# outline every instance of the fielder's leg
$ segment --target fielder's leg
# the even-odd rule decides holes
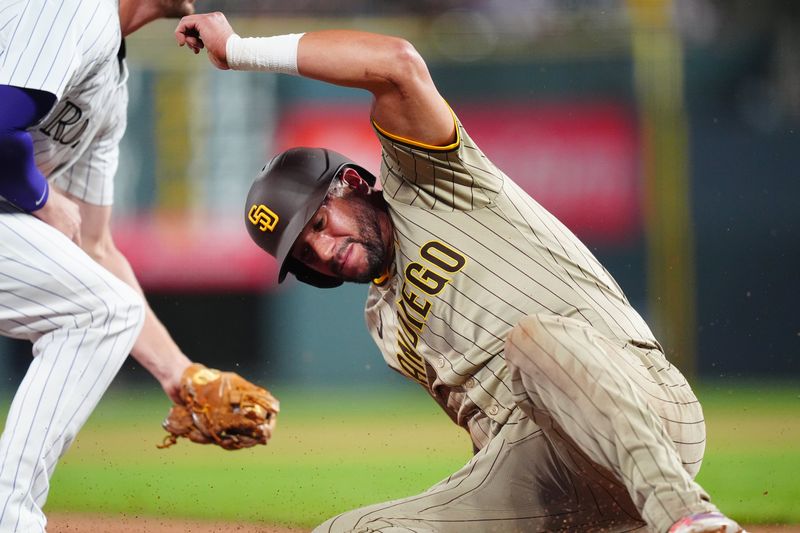
[[[33,343],[33,360],[13,400],[0,442],[0,531],[44,532],[46,520],[42,512],[49,486],[49,478],[59,458],[66,450],[110,383],[128,354],[143,322],[143,304],[138,294],[96,263],[59,232],[35,218],[0,203],[0,333],[7,336],[30,339]]]
[[[512,377],[512,386],[517,404],[537,422],[558,446],[575,456],[585,454],[592,462],[609,471],[627,486],[630,496],[643,517],[654,531],[667,531],[671,525],[686,515],[716,510],[701,487],[693,481],[702,457],[705,440],[704,422],[700,406],[680,372],[669,364],[658,350],[635,347],[600,335],[595,329],[577,320],[555,316],[536,315],[523,318],[507,338],[505,354]]]

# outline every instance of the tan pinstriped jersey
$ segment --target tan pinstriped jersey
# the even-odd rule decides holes
[[[503,349],[507,334],[523,316],[540,313],[567,316],[585,321],[612,338],[656,343],[649,327],[629,303],[617,283],[575,235],[503,173],[479,150],[456,118],[458,138],[450,147],[430,147],[399,138],[377,128],[382,147],[381,181],[395,231],[394,273],[383,284],[372,283],[366,306],[366,319],[371,333],[389,365],[424,385],[455,421],[470,430],[477,448],[486,440],[475,433],[487,433],[506,420],[513,407]],[[481,428],[473,427],[475,413],[479,414]]]

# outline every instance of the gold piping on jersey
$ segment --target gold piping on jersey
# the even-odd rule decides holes
[[[390,274],[388,270],[378,277],[374,278],[372,282],[376,285],[379,286],[383,286],[390,277]]]
[[[444,146],[431,145],[390,133],[379,126],[375,120],[372,120],[373,127],[383,136],[391,140],[414,147],[432,151],[451,151],[457,148],[461,142],[460,130],[454,113],[448,104],[448,109],[450,112],[453,119],[456,136],[456,140],[452,143]]]

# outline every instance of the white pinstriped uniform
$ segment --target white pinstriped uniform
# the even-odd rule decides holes
[[[33,139],[37,166],[51,183],[91,204],[111,206],[113,198],[113,179],[118,163],[118,144],[126,128],[127,92],[127,67],[116,58],[121,40],[117,0],[64,1],[26,0],[5,0],[0,3],[0,84],[43,90],[56,95],[59,100],[51,112],[29,131]]]
[[[347,512],[323,524],[318,531],[629,531],[641,528],[664,532],[683,515],[715,509],[694,479],[704,454],[705,434],[702,410],[685,379],[665,358],[649,327],[632,307],[613,278],[573,234],[489,161],[456,120],[458,139],[451,147],[432,147],[397,138],[377,128],[382,147],[381,179],[395,233],[395,266],[388,280],[371,286],[366,306],[366,322],[388,365],[419,382],[456,423],[468,430],[477,453],[465,467],[421,495]]]
[[[42,512],[49,488],[49,479],[60,456],[66,451],[129,353],[143,322],[144,308],[140,295],[99,265],[60,232],[0,199],[0,332],[5,336],[27,339],[33,343],[33,359],[11,405],[0,443],[0,531],[44,531],[46,520]],[[0,0],[0,83],[55,93],[58,101],[51,112],[29,131],[33,138],[36,163],[51,183],[94,205],[110,205],[113,197],[113,178],[118,162],[118,143],[125,129],[126,87],[127,70],[117,56],[121,40],[117,0]]]

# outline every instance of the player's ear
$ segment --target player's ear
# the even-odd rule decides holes
[[[355,169],[349,167],[344,169],[341,176],[341,180],[351,189],[361,194],[366,194],[369,192],[370,188],[369,184],[361,177]]]

